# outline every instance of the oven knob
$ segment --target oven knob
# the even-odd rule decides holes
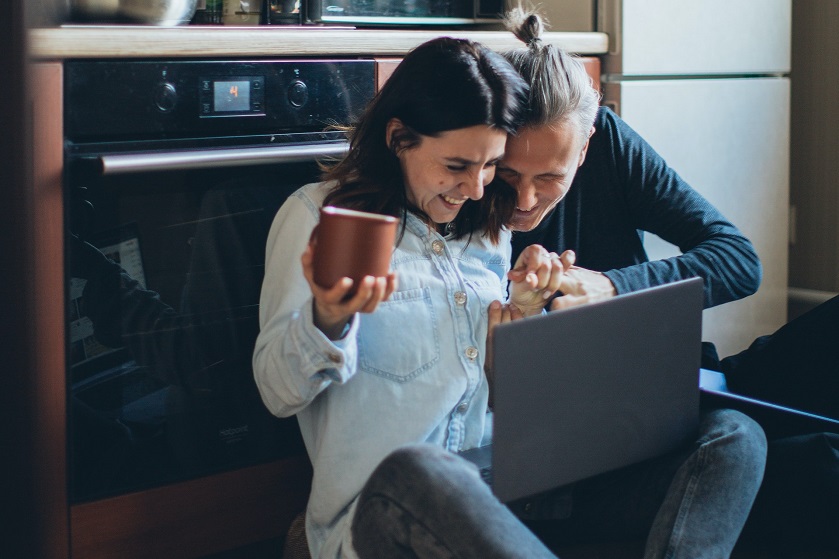
[[[307,102],[309,93],[307,85],[303,82],[298,80],[292,83],[288,90],[288,99],[291,104],[297,107],[301,107]]]
[[[177,93],[173,84],[167,82],[165,83],[159,84],[155,92],[154,99],[155,106],[162,112],[169,112],[174,108],[177,101]]]

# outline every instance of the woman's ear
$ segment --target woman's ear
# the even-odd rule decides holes
[[[394,135],[400,130],[404,129],[404,125],[400,119],[396,118],[391,118],[388,122],[386,126],[386,144],[390,150],[396,154],[396,147],[393,142],[394,140]]]

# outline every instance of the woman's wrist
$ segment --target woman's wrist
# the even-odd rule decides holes
[[[313,321],[315,326],[330,340],[339,340],[345,336],[350,322],[351,316],[333,318],[329,318],[326,313],[321,312],[316,301],[313,301]]]

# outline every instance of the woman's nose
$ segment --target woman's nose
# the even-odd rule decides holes
[[[473,200],[478,200],[483,197],[485,185],[491,181],[492,176],[487,177],[487,171],[481,171],[481,172],[470,174],[462,186],[463,190],[463,193]]]

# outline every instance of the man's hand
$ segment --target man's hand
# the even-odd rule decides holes
[[[525,317],[541,313],[548,301],[560,288],[563,276],[567,269],[573,265],[575,254],[571,251],[566,251],[559,255],[553,252],[549,252],[540,245],[530,245],[524,249],[518,258],[514,267],[507,275],[510,282],[510,303],[516,306]]]
[[[600,272],[593,271],[575,266],[571,266],[563,275],[559,290],[563,295],[556,298],[551,302],[550,310],[558,310],[611,298],[617,295],[617,291],[609,278]]]

